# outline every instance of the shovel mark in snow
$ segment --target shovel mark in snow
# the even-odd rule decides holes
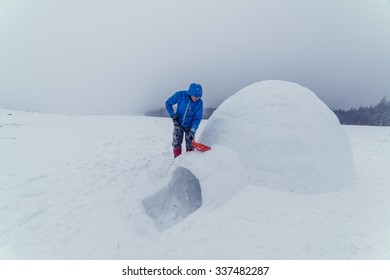
[[[155,194],[143,200],[143,206],[146,212],[154,221],[158,229],[162,231],[171,227],[183,220],[189,215],[196,211],[202,204],[201,188],[198,180],[190,170],[180,167],[174,171],[171,182],[161,190]]]

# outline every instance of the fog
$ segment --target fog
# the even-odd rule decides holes
[[[299,83],[315,92],[331,108],[349,108],[355,106],[377,104],[384,95],[390,96],[390,2],[385,0],[244,0],[237,1],[211,0],[114,0],[110,1],[96,0],[2,0],[0,4],[0,108],[72,114],[134,114],[161,107],[166,99],[177,90],[186,89],[192,81],[203,84],[205,106],[217,106],[225,99],[247,85],[257,81],[269,79],[281,79]]]

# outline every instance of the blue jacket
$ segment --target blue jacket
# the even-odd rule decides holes
[[[203,103],[202,98],[195,102],[192,101],[189,95],[187,90],[182,90],[184,91],[179,91],[166,100],[166,108],[168,112],[172,118],[175,113],[178,117],[181,125],[186,128],[190,128],[195,133],[202,119],[203,109]],[[173,105],[177,104],[176,112],[173,110]]]

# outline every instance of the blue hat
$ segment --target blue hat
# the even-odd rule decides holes
[[[201,85],[196,83],[192,83],[189,88],[188,90],[188,94],[191,96],[200,97],[202,97],[202,87]]]

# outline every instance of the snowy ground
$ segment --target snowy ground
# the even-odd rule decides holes
[[[171,135],[172,125],[170,119],[130,116],[69,116],[0,110],[0,259],[390,259],[390,127],[343,126],[349,136],[353,151],[355,170],[355,180],[353,186],[340,191],[323,194],[300,194],[249,185],[239,186],[232,198],[217,207],[201,207],[182,221],[162,231],[145,211],[143,201],[164,187],[172,159],[171,146]]]

